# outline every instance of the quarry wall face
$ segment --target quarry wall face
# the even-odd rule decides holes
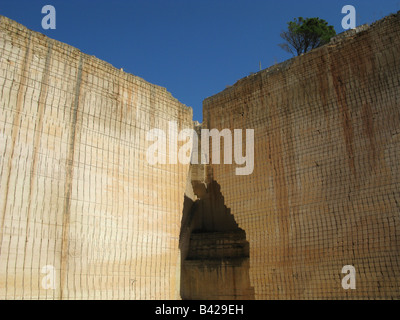
[[[179,247],[180,224],[189,165],[149,165],[146,159],[146,132],[154,128],[167,130],[169,120],[176,122],[179,128],[192,128],[192,110],[177,101],[163,88],[151,84],[138,77],[125,73],[94,57],[87,55],[72,47],[48,38],[4,17],[0,17],[0,268],[0,299],[179,299],[180,264]]]
[[[210,165],[214,179],[219,184],[227,206],[241,229],[245,230],[250,249],[250,281],[257,299],[400,299],[400,42],[400,14],[388,17],[358,32],[351,32],[332,41],[328,45],[240,80],[222,92],[205,100],[203,104],[203,127],[222,129],[254,129],[255,143],[254,173],[247,176],[236,176],[234,165]],[[356,290],[343,290],[341,269],[346,265],[354,266],[356,273]]]
[[[192,123],[192,110],[175,99],[167,91],[70,46],[48,38],[0,15],[0,299],[369,299],[400,299],[400,42],[400,17],[397,13],[372,25],[340,35],[323,47],[240,80],[234,85],[203,102],[203,125]],[[145,137],[154,127],[168,133],[172,122],[178,130],[192,128],[201,136],[201,129],[254,129],[254,171],[248,175],[237,175],[238,165],[212,164],[212,154],[197,154],[197,158],[210,157],[210,165],[177,163],[150,164],[146,153],[151,143]],[[356,269],[356,289],[344,290],[342,268],[349,265]],[[242,151],[246,150],[246,137],[242,136]]]

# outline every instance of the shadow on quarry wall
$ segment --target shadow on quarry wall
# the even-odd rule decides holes
[[[180,237],[181,263],[181,272],[180,291],[182,299],[191,300],[246,300],[254,299],[254,289],[250,286],[249,271],[249,244],[246,238],[245,231],[239,228],[229,208],[225,206],[223,197],[220,191],[220,186],[213,180],[209,183],[196,181],[192,182],[193,193],[197,196],[197,200],[193,200],[185,195]]]

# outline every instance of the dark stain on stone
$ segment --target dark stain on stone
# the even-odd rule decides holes
[[[29,35],[26,41],[26,47],[27,47],[21,69],[21,77],[17,95],[17,100],[15,114],[12,125],[11,146],[11,154],[8,160],[8,171],[5,190],[6,190],[6,194],[2,211],[1,230],[3,233],[6,211],[8,202],[9,188],[11,173],[13,170],[12,163],[14,156],[16,140],[20,130],[21,124],[21,111],[23,104],[25,96],[24,92],[27,87],[27,83],[31,60],[32,60],[32,40],[31,42],[32,33],[33,32],[29,31]],[[1,235],[0,240],[0,253],[1,255],[3,237]]]
[[[69,238],[70,209],[71,205],[71,200],[73,177],[73,172],[75,149],[78,123],[78,114],[79,100],[81,89],[83,62],[83,54],[80,54],[74,100],[72,107],[72,117],[70,125],[70,132],[71,132],[68,145],[68,155],[66,161],[65,195],[63,210],[62,240],[61,248],[60,293],[60,299],[63,299],[63,292],[67,274]]]

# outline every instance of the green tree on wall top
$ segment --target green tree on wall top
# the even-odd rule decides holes
[[[305,18],[300,17],[296,18],[292,21],[288,22],[288,29],[282,32],[281,37],[287,42],[279,45],[283,49],[288,52],[298,56],[311,50],[321,46],[329,42],[332,37],[336,35],[336,32],[333,26],[329,26],[325,20],[318,18]]]

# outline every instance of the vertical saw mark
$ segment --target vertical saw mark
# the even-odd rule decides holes
[[[50,71],[50,66],[52,50],[52,42],[48,40],[48,49],[46,57],[45,66],[42,78],[42,84],[38,104],[38,111],[36,120],[36,124],[34,134],[34,143],[32,164],[31,169],[29,189],[27,211],[26,226],[25,230],[29,230],[28,229],[32,207],[32,192],[36,174],[37,168],[37,164],[39,152],[40,142],[42,136],[43,126],[43,120],[46,97],[47,97],[48,88]],[[27,253],[28,234],[26,234],[26,238],[24,250],[23,261],[23,271],[25,268],[25,261]],[[26,277],[22,276],[22,286],[24,289],[24,281]]]
[[[5,197],[1,215],[0,244],[0,255],[1,257],[2,250],[3,234],[6,211],[8,202],[9,190],[9,185],[11,176],[12,168],[12,161],[14,157],[15,147],[17,136],[19,132],[21,117],[21,111],[24,100],[24,91],[27,86],[27,82],[29,71],[29,66],[32,59],[31,38],[31,31],[29,31],[29,36],[27,40],[27,48],[25,53],[24,60],[21,70],[21,80],[17,95],[17,100],[15,114],[12,125],[11,148],[11,152],[10,156],[8,160],[8,173],[5,188]]]
[[[72,112],[72,117],[70,125],[70,138],[68,144],[68,155],[66,161],[66,173],[65,186],[64,190],[65,194],[63,209],[62,240],[61,245],[61,256],[60,279],[60,299],[63,299],[63,292],[68,270],[67,271],[68,257],[69,233],[71,198],[72,190],[73,170],[76,138],[77,124],[79,100],[82,78],[83,55],[80,54],[79,66],[78,68],[77,81],[75,89],[75,97]]]

